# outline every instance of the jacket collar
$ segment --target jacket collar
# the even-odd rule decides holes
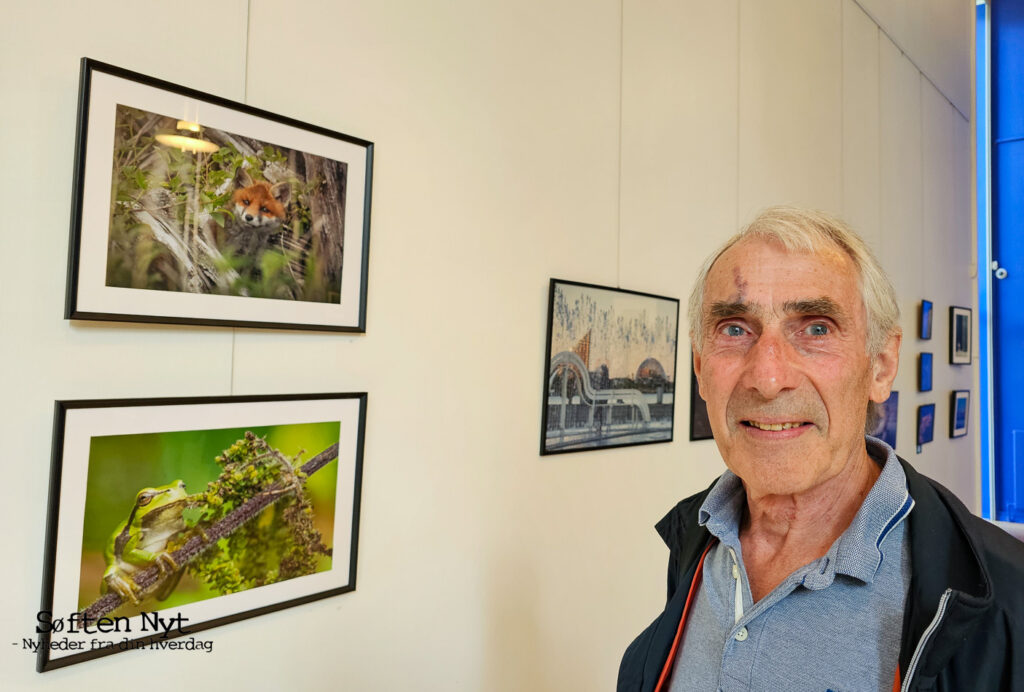
[[[683,572],[698,559],[711,537],[706,528],[700,525],[698,520],[699,510],[718,479],[706,489],[681,501],[656,524],[655,528],[678,561]],[[670,589],[669,597],[674,590]]]
[[[652,625],[653,629],[644,656],[641,689],[646,691],[654,689],[667,659],[685,606],[685,600],[701,554],[712,538],[711,533],[697,522],[698,511],[711,488],[681,501],[656,525],[656,529],[670,549],[668,573],[668,601],[662,614]]]
[[[977,625],[981,615],[994,604],[993,589],[988,567],[983,559],[981,546],[977,542],[977,533],[968,530],[968,524],[978,521],[950,491],[918,473],[905,460],[900,459],[907,477],[908,488],[917,505],[907,520],[912,573],[904,618],[900,668],[905,671],[921,638],[935,616],[940,600],[947,589],[951,590],[943,623],[944,637],[932,637],[919,665],[919,675],[926,677],[937,674],[955,652],[959,642],[968,637]]]

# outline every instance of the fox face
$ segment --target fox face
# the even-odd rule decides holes
[[[236,221],[242,225],[252,228],[269,230],[281,224],[285,217],[285,208],[290,196],[290,186],[286,183],[279,183],[274,185],[261,181],[254,182],[244,168],[239,168],[234,179],[236,189],[232,195],[233,209]]]

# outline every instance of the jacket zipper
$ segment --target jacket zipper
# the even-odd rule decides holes
[[[931,636],[938,627],[944,615],[948,601],[952,594],[952,589],[947,588],[940,599],[938,609],[931,622],[924,632],[912,657],[908,668],[906,677],[901,688],[901,692],[908,692],[913,676],[915,672],[924,648]]]

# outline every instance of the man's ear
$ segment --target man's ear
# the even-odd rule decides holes
[[[872,360],[872,379],[870,387],[870,400],[879,403],[886,402],[891,392],[892,386],[898,370],[899,353],[902,339],[902,332],[897,332],[890,335],[880,352]]]

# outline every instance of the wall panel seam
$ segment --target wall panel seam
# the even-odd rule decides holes
[[[738,0],[736,4],[736,39],[737,53],[735,86],[736,90],[735,155],[734,191],[735,195],[733,228],[738,228],[741,222],[740,216],[741,196],[740,184],[741,174],[741,148],[740,144],[741,126],[741,120],[744,110],[741,103],[742,91],[742,82],[741,78],[743,45],[742,40],[742,20],[743,4],[742,0]]]
[[[953,108],[957,110],[964,118],[970,122],[970,117],[966,114],[949,98],[945,92],[914,59],[894,36],[887,31],[873,14],[868,9],[864,7],[860,0],[852,0],[871,20],[878,28],[901,52],[911,63],[923,78],[930,82],[933,86]]]
[[[624,32],[625,14],[624,10],[625,0],[620,0],[619,72],[618,89],[619,110],[618,114],[617,187],[616,232],[616,287],[621,288],[622,283],[621,275],[622,221],[622,205],[623,189],[622,185],[623,171],[624,91]]]
[[[846,35],[845,30],[845,2],[839,0],[840,9],[839,42],[839,55],[840,59],[839,82],[840,154],[839,160],[840,202],[839,206],[843,216],[849,218],[849,210],[847,206],[847,193],[845,185],[846,173],[845,165],[847,156],[846,120],[845,116],[847,87],[846,81],[845,62]]]

